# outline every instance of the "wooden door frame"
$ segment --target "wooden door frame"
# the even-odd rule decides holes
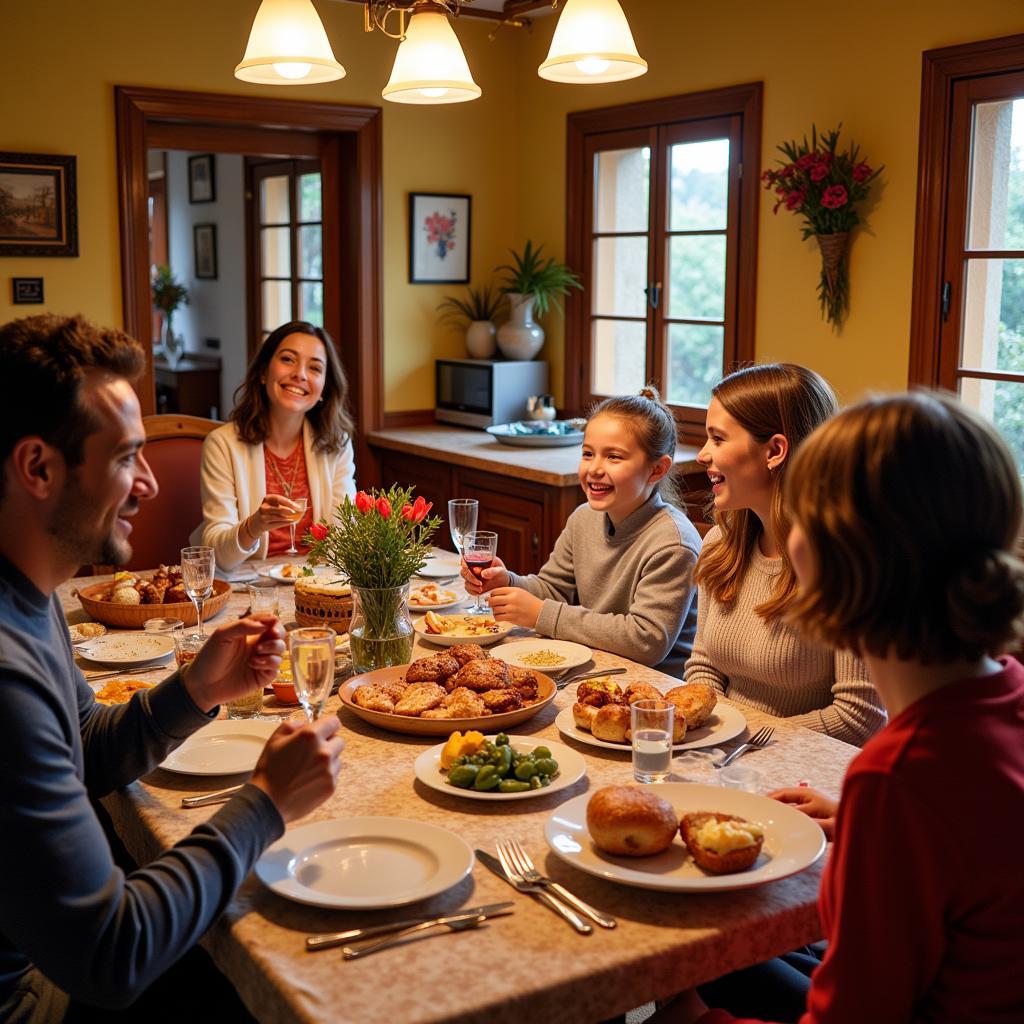
[[[225,152],[278,152],[286,156],[319,153],[323,163],[325,224],[329,216],[340,228],[324,238],[325,264],[339,268],[340,280],[325,284],[325,326],[334,337],[349,380],[349,404],[357,427],[356,464],[366,468],[365,485],[373,484],[375,459],[365,437],[383,421],[382,308],[382,110],[372,107],[123,86],[115,86],[123,318],[125,331],[138,339],[150,338],[150,308],[147,149],[176,139],[184,146]],[[151,359],[138,386],[143,415],[155,412],[155,382]]]

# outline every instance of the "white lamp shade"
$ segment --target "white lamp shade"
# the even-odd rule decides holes
[[[345,77],[345,69],[336,61],[325,31],[311,0],[262,0],[251,29],[244,57],[234,70],[235,78],[253,83],[288,85],[321,83]]]
[[[455,33],[444,14],[431,10],[416,12],[414,8],[404,39],[399,46],[390,80],[382,92],[383,99],[395,102],[414,104],[438,104],[464,102],[478,98],[482,91],[473,79],[463,52]]]
[[[567,0],[558,21],[547,58],[538,69],[539,76],[548,80],[566,83],[585,84],[616,82],[640,76],[647,72],[647,63],[638,54],[627,20],[617,0]]]

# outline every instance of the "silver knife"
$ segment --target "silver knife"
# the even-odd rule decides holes
[[[338,946],[351,941],[359,941],[432,921],[441,921],[441,918],[418,917],[395,922],[333,933],[326,933],[307,936],[304,946],[309,953]],[[486,918],[512,913],[514,904],[510,902],[503,902],[459,911],[457,916],[482,916]]]
[[[585,921],[570,907],[538,885],[513,882],[506,874],[497,858],[485,851],[476,848],[475,853],[478,860],[494,874],[518,891],[527,893],[534,896],[569,922],[579,934],[590,935],[593,931],[592,926]]]
[[[592,670],[582,673],[570,674],[563,679],[556,682],[556,689],[562,689],[574,682],[581,682],[591,679],[614,675],[623,674],[628,670],[624,667],[612,667],[614,668],[598,669]]]
[[[191,808],[204,806],[221,802],[226,802],[234,794],[238,792],[243,788],[244,784],[240,784],[219,791],[215,791],[207,794],[182,798],[181,806],[185,808]]]

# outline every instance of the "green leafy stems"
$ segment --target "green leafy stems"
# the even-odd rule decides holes
[[[542,317],[553,303],[561,311],[560,298],[569,294],[570,289],[582,289],[580,278],[566,264],[555,261],[552,257],[542,260],[543,244],[535,248],[528,239],[522,254],[510,249],[513,263],[500,265],[495,270],[506,272],[501,287],[505,294],[514,293],[531,295],[535,298],[537,315]]]
[[[179,305],[189,305],[189,297],[187,289],[175,278],[169,266],[165,264],[157,267],[151,282],[153,306],[164,314],[169,323]]]
[[[489,284],[479,288],[467,287],[465,300],[447,295],[437,308],[442,314],[441,321],[463,328],[476,321],[494,321],[497,316],[503,300],[503,293],[495,290]]]
[[[311,564],[327,564],[337,569],[355,588],[381,589],[403,586],[425,564],[430,553],[430,539],[441,524],[440,516],[428,516],[432,505],[420,497],[412,498],[414,488],[405,488],[395,485],[385,490],[359,491],[354,501],[347,496],[334,512],[334,523],[314,523],[304,539],[310,546],[308,558]]]

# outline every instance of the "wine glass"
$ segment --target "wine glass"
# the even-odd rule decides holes
[[[202,603],[212,594],[215,566],[214,551],[212,547],[202,546],[194,546],[181,549],[181,566],[183,587],[196,608],[198,632],[200,636],[204,635],[202,620]]]
[[[335,669],[335,631],[328,627],[315,626],[292,629],[288,637],[293,679],[296,693],[310,722],[315,721],[320,715],[333,684]]]
[[[451,538],[456,551],[461,555],[465,535],[476,532],[479,502],[475,499],[459,499],[448,500],[448,515]]]
[[[289,515],[290,541],[290,546],[285,553],[291,555],[295,555],[299,553],[296,547],[295,540],[296,524],[302,519],[306,512],[308,503],[307,497],[291,497],[287,500],[293,505],[294,509]]]
[[[497,549],[497,533],[488,531],[479,531],[466,534],[463,540],[462,556],[471,573],[482,582],[482,571],[492,565]],[[480,593],[468,610],[468,614],[488,614],[491,610]]]

